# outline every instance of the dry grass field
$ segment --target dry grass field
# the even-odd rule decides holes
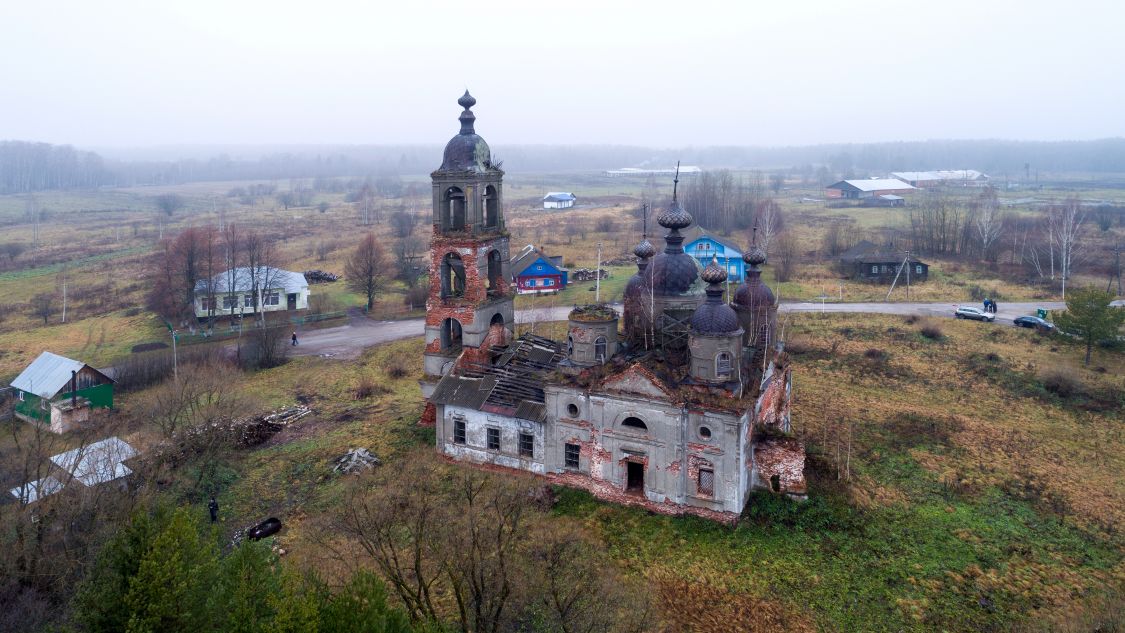
[[[625,573],[654,582],[662,612],[712,613],[729,624],[751,612],[756,622],[783,622],[792,630],[863,631],[984,630],[1044,631],[1109,617],[1125,589],[1125,542],[1120,531],[1125,505],[1125,360],[1120,353],[1099,352],[1091,369],[1081,368],[1081,351],[1067,343],[1027,331],[970,322],[940,321],[936,340],[921,332],[929,324],[886,315],[794,314],[787,323],[795,372],[795,430],[810,446],[810,501],[787,503],[767,495],[753,496],[741,526],[731,529],[700,520],[662,517],[595,501],[585,493],[563,490],[552,520],[590,530],[605,543]],[[352,547],[336,538],[326,550],[324,517],[342,502],[345,479],[331,472],[331,461],[353,447],[369,448],[390,468],[416,448],[432,445],[432,431],[419,427],[420,339],[372,348],[354,363],[306,357],[241,378],[240,389],[264,410],[304,402],[315,413],[255,449],[228,452],[204,471],[186,465],[166,494],[203,507],[205,490],[218,490],[227,532],[267,516],[280,516],[287,526],[279,540],[289,565],[333,575],[343,570],[337,554]],[[1074,380],[1064,394],[1049,376],[1060,369]],[[142,393],[124,399],[125,412],[145,397]],[[550,335],[555,324],[539,324],[540,332]]]

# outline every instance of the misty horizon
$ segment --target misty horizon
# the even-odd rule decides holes
[[[1125,13],[1119,5],[1096,2],[1069,4],[945,3],[940,11],[903,11],[898,3],[872,2],[858,8],[829,3],[758,7],[706,3],[632,6],[578,2],[548,14],[526,4],[497,2],[479,8],[433,1],[383,7],[329,2],[316,6],[210,2],[153,4],[126,0],[105,5],[9,3],[0,10],[6,32],[5,99],[0,102],[0,138],[48,142],[105,151],[174,146],[368,146],[442,143],[457,131],[457,97],[468,87],[477,99],[478,130],[493,145],[576,145],[650,147],[788,147],[926,139],[1094,140],[1125,136],[1125,125],[1114,109],[1124,98],[1125,45],[1115,32]]]

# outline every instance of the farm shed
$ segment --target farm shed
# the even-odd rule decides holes
[[[570,208],[574,206],[576,200],[576,196],[569,192],[549,192],[543,199],[543,209],[561,209]]]
[[[902,195],[913,191],[917,188],[901,180],[890,178],[892,179],[863,179],[845,180],[829,185],[826,189],[829,198],[839,198],[857,200],[863,200],[876,199],[880,196],[887,195]]]

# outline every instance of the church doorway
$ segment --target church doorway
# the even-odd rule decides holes
[[[637,494],[643,494],[644,488],[644,465],[638,462],[628,461],[626,464],[626,492]]]

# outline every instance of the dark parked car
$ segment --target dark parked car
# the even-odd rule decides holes
[[[1021,316],[1013,319],[1013,324],[1018,327],[1031,328],[1050,332],[1055,330],[1054,324],[1036,316]]]
[[[980,309],[972,307],[960,307],[955,310],[954,317],[961,319],[967,319],[991,322],[995,320],[995,315],[991,313],[987,313]]]

